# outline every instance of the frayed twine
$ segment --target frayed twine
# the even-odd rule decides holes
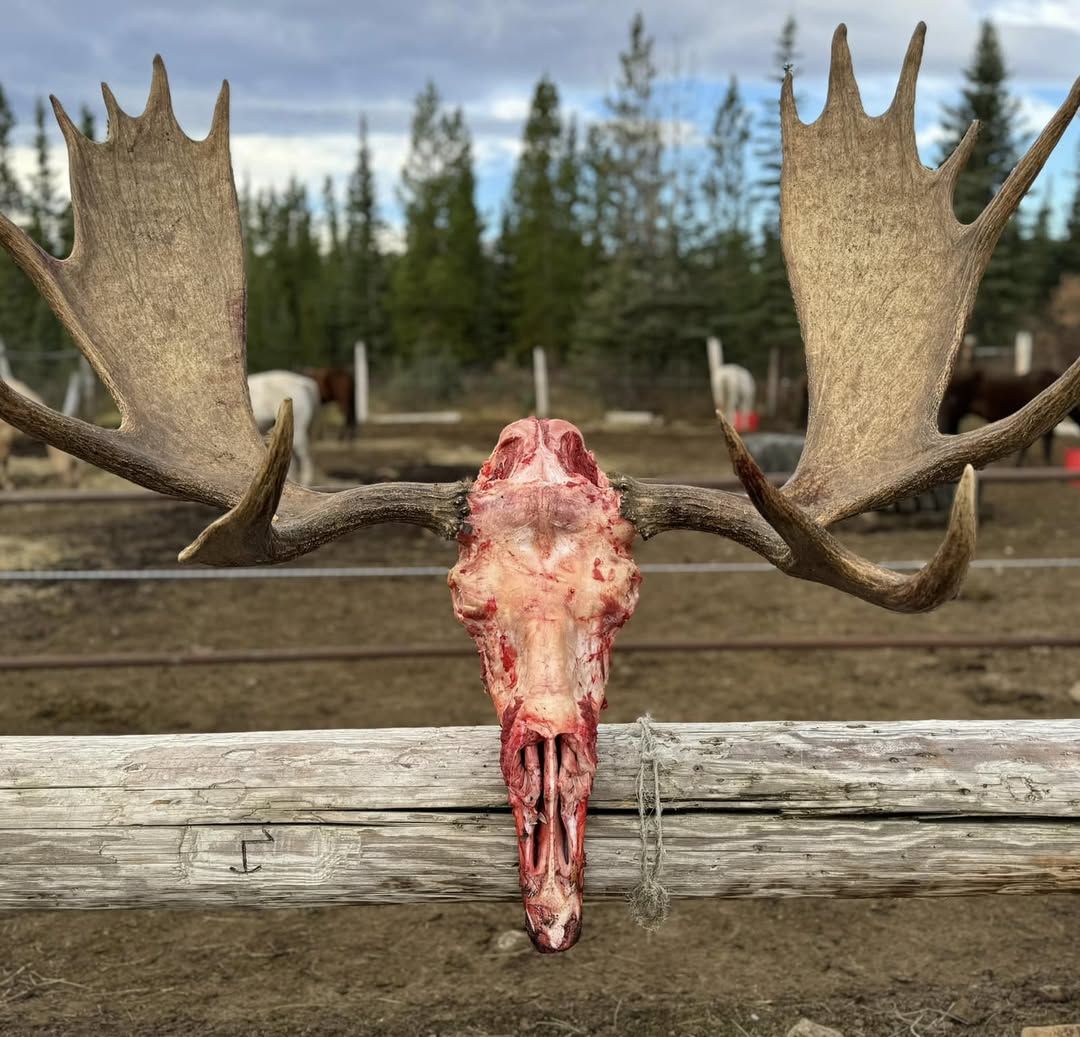
[[[656,931],[666,921],[670,904],[670,895],[662,883],[664,856],[662,813],[659,778],[659,743],[652,726],[652,718],[647,714],[637,719],[640,730],[639,765],[637,784],[640,845],[640,882],[628,895],[631,915],[638,925],[651,932]]]

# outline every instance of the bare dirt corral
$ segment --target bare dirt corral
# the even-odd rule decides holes
[[[681,901],[655,936],[636,928],[620,903],[587,903],[584,939],[569,955],[543,959],[528,948],[515,904],[369,907],[263,912],[31,912],[0,915],[0,1032],[7,1034],[644,1034],[777,1035],[805,1015],[849,1035],[1017,1034],[1021,1025],[1080,1022],[1080,897],[1056,896],[887,901]],[[623,656],[616,650],[606,720],[628,722],[647,710],[663,721],[1044,717],[1080,715],[1067,691],[1079,677],[1077,653],[1059,650]],[[341,664],[0,674],[0,730],[12,734],[81,734],[493,723],[472,659]],[[3,654],[413,641],[466,643],[440,579],[0,586]],[[974,571],[960,601],[926,617],[900,617],[780,575],[649,577],[624,641],[813,634],[1074,633],[1080,570]],[[199,507],[164,505],[0,507],[0,568],[167,565],[208,517]],[[1080,490],[1064,485],[989,486],[981,556],[1080,556]],[[319,459],[328,473],[424,474],[420,466],[446,466],[441,475],[476,464],[495,442],[496,427],[471,427],[418,436],[397,430],[348,448],[326,444]],[[727,470],[713,429],[586,435],[607,470],[706,475]],[[455,549],[415,529],[391,527],[356,534],[320,551],[309,564],[451,563]],[[741,548],[703,535],[667,535],[637,549],[638,561],[744,558]],[[849,534],[855,548],[876,558],[926,557],[938,540],[937,530]]]

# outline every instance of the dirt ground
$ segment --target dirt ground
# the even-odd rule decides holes
[[[780,1036],[802,1015],[854,1035],[1015,1035],[1023,1025],[1080,1022],[1080,898],[1066,896],[844,901],[680,901],[658,934],[637,929],[620,903],[587,903],[582,942],[567,955],[544,959],[528,949],[517,904],[393,906],[257,912],[28,912],[0,914],[0,1032],[7,1035],[580,1034]],[[616,647],[606,721],[628,722],[647,710],[661,721],[1053,717],[1080,716],[1068,690],[1079,678],[1076,653],[1065,650],[772,653],[620,656]],[[494,723],[474,659],[0,674],[0,731],[10,734],[91,734]],[[463,641],[441,579],[35,585],[0,584],[3,653]],[[622,641],[764,635],[1074,633],[1080,569],[973,571],[960,600],[927,617],[897,616],[781,575],[651,575]],[[164,566],[198,532],[210,513],[193,505],[0,506],[0,568]],[[495,441],[497,427],[470,426],[421,434],[386,429],[351,446],[324,443],[318,458],[328,476],[452,476],[476,466]],[[980,556],[1080,556],[1080,490],[1064,485],[988,486]],[[728,471],[715,429],[585,432],[603,467],[640,474],[716,475]],[[452,564],[454,547],[412,528],[386,527],[349,536],[312,556],[306,564]],[[717,537],[668,534],[636,549],[638,561],[738,560],[753,556]],[[941,534],[932,528],[846,533],[850,546],[877,559],[927,557]]]

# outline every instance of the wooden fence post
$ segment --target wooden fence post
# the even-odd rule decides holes
[[[366,423],[369,419],[369,372],[366,345],[363,341],[357,341],[354,345],[354,400],[356,421],[358,425]]]
[[[533,368],[535,392],[535,416],[539,418],[548,418],[550,409],[548,371],[545,349],[537,345],[533,350]]]
[[[723,365],[723,351],[720,339],[714,336],[709,336],[706,341],[707,358],[708,362],[710,386],[713,401],[714,409],[721,410],[727,406],[727,402],[721,389],[719,376],[720,370]],[[728,415],[730,421],[731,415]]]

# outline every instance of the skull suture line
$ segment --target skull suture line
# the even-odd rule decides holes
[[[534,418],[515,422],[506,428],[469,494],[469,531],[459,536],[460,558],[449,577],[455,612],[480,649],[485,686],[494,703],[502,728],[501,764],[517,829],[520,875],[528,931],[537,949],[553,952],[570,948],[580,935],[585,860],[584,839],[587,806],[597,762],[596,741],[598,714],[604,706],[612,639],[636,607],[640,574],[629,553],[635,528],[619,514],[619,498],[572,423]]]

